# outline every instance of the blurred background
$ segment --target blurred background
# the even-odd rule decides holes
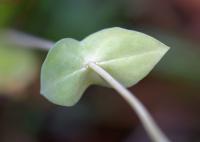
[[[78,104],[72,107],[64,107],[55,105],[43,98],[40,94],[40,67],[45,58],[47,52],[39,49],[22,47],[16,44],[12,44],[12,40],[4,36],[4,29],[14,29],[39,37],[54,41],[67,37],[75,38],[81,40],[86,36],[101,29],[116,26],[140,31],[149,34],[172,48],[170,50],[148,76],[135,86],[129,88],[146,106],[162,129],[169,137],[174,142],[200,142],[200,30],[200,0],[0,0],[0,27],[1,31],[0,40],[0,142],[150,142],[150,141],[136,115],[126,103],[114,90],[97,86],[93,86],[88,89]]]

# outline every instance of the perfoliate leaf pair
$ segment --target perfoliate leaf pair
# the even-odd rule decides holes
[[[116,27],[102,30],[91,35],[80,41],[74,39],[68,38],[63,39],[57,42],[54,46],[49,52],[46,59],[43,64],[41,74],[41,92],[47,99],[56,104],[66,106],[70,106],[76,104],[86,89],[86,88],[93,84],[109,87],[109,85],[96,73],[86,65],[90,62],[94,62],[111,74],[114,78],[127,87],[131,86],[135,84],[146,76],[152,69],[167,51],[170,48],[168,47],[157,40],[149,36],[139,32],[124,29]]]

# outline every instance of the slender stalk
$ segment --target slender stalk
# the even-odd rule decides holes
[[[154,142],[170,142],[168,139],[162,132],[156,124],[153,119],[149,113],[138,99],[128,90],[117,81],[107,72],[102,68],[95,63],[92,62],[88,64],[88,68],[89,67],[95,71],[97,73],[105,80],[121,95],[129,104],[136,113],[141,121],[143,125],[150,137]]]
[[[9,39],[9,42],[13,43],[26,48],[34,48],[34,49],[36,48],[42,50],[40,49],[44,50],[48,50],[47,51],[51,48],[52,48],[54,43],[50,41],[37,37],[21,32],[14,30],[10,30],[12,29],[5,31],[4,37],[7,39]]]

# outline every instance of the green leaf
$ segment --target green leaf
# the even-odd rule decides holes
[[[127,87],[131,86],[135,84],[146,76],[167,51],[170,48],[168,47],[157,40],[149,36],[139,32],[124,29],[120,28],[111,28],[102,30],[87,37],[80,42],[69,38],[63,39],[57,42],[54,47],[50,50],[44,63],[42,67],[41,74],[41,93],[48,99],[54,103],[59,105],[70,106],[75,104],[79,100],[86,88],[93,84],[95,84],[110,87],[106,82],[86,65],[90,62],[94,62],[103,68],[121,83]]]

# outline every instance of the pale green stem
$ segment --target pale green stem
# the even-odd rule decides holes
[[[156,124],[153,119],[149,113],[138,99],[128,90],[117,81],[107,72],[102,68],[95,63],[92,62],[88,64],[88,68],[89,67],[97,73],[113,87],[128,103],[136,113],[141,121],[142,124],[152,140],[155,142],[171,142],[168,139],[159,128]]]
[[[35,48],[33,49],[37,48],[41,50],[41,49],[44,50],[48,50],[53,47],[54,43],[48,40],[41,38],[31,35],[21,32],[14,30],[11,29],[3,31],[4,35],[3,33],[3,38],[8,39],[10,43],[19,45],[20,46],[27,48]]]

